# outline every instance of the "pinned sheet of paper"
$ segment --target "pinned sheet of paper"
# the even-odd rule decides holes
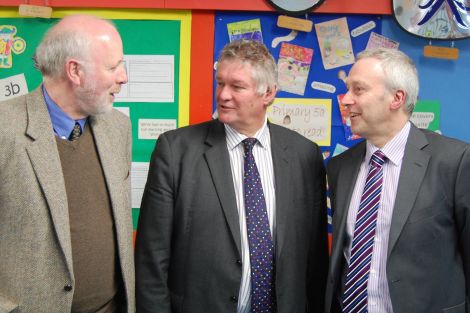
[[[270,121],[274,123],[285,127],[295,131],[321,146],[329,146],[331,143],[331,99],[317,99],[295,98],[276,98],[272,105],[268,109],[267,114]]]
[[[115,102],[174,102],[174,96],[175,85],[174,76],[174,55],[124,55],[124,63],[128,76],[128,84],[122,85],[120,93],[116,95]]]
[[[400,43],[396,41],[374,32],[371,32],[366,48],[366,50],[373,50],[379,48],[399,49],[398,48]]]
[[[282,43],[278,61],[278,78],[279,86],[281,90],[293,93],[300,95],[304,95],[306,83],[308,78],[311,63],[313,55],[313,49],[311,49],[287,43]]]
[[[410,120],[419,128],[427,129],[432,131],[436,131],[440,130],[440,103],[437,101],[423,100],[419,100],[416,104],[411,117],[410,116]]]
[[[132,162],[131,169],[131,183],[132,189],[131,196],[132,208],[140,208],[142,200],[143,193],[145,186],[148,174],[149,168],[149,162]]]
[[[0,80],[0,101],[11,99],[28,93],[28,89],[26,81],[24,74],[19,74],[17,75],[11,76]]]
[[[355,140],[361,138],[359,135],[355,134],[352,133],[351,125],[351,121],[349,116],[349,112],[347,112],[346,108],[341,103],[344,96],[344,94],[338,94],[337,97],[338,104],[340,111],[341,119],[344,131],[344,135],[346,140],[350,141],[351,140]]]
[[[315,27],[320,48],[321,55],[324,67],[326,70],[351,64],[355,62],[351,39],[347,22],[347,19],[344,17],[333,20],[316,24]]]
[[[251,20],[247,20],[238,22],[228,23],[227,26],[229,37],[230,42],[235,40],[242,39],[254,40],[256,41],[263,42],[261,24],[259,19],[255,19]]]
[[[138,119],[138,139],[143,139],[156,140],[163,133],[170,130],[176,129],[177,124],[175,119]]]

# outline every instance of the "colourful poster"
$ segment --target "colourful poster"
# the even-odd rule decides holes
[[[261,42],[263,42],[261,27],[260,20],[258,19],[252,19],[254,20],[249,20],[231,23],[227,24],[228,31],[229,37],[230,42],[239,39],[246,39],[255,40]]]
[[[355,62],[352,46],[351,39],[347,22],[347,18],[341,18],[321,23],[315,24],[315,27],[319,43],[322,60],[325,69],[331,69],[351,64]]]
[[[331,99],[317,99],[295,98],[276,98],[274,102],[268,109],[268,118],[271,122],[285,127],[295,131],[321,146],[330,146],[331,142]]]
[[[360,136],[352,133],[351,126],[351,122],[348,113],[343,105],[341,105],[342,98],[344,97],[344,94],[340,94],[338,95],[337,96],[338,104],[340,111],[342,123],[344,131],[345,139],[349,141],[361,138]]]
[[[381,35],[374,32],[371,32],[366,48],[366,50],[371,50],[379,48],[383,48],[398,49],[400,43],[391,39]]]
[[[313,54],[313,49],[303,47],[283,42],[282,44],[278,61],[278,82],[281,90],[300,95],[304,95]]]

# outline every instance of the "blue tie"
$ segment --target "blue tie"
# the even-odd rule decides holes
[[[355,227],[351,249],[351,253],[345,285],[345,289],[343,297],[343,313],[368,313],[367,309],[368,281],[373,251],[379,205],[380,203],[383,180],[383,166],[387,157],[378,149],[371,157],[368,174],[364,188],[356,218]]]
[[[246,216],[246,221],[250,256],[251,274],[251,313],[271,313],[275,312],[275,296],[274,279],[275,275],[274,252],[274,247],[267,214],[265,199],[259,174],[252,151],[252,150],[258,139],[252,138],[243,139],[244,151],[244,196]]]

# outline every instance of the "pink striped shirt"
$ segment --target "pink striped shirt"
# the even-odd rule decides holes
[[[386,275],[387,254],[391,221],[403,156],[410,129],[410,124],[408,121],[401,131],[381,149],[388,159],[384,165],[383,170],[383,185],[381,199],[379,208],[376,232],[368,284],[368,313],[393,313]],[[378,148],[367,141],[367,147],[366,154],[359,171],[350,203],[347,220],[347,236],[344,251],[345,258],[349,263],[351,244],[352,238],[354,231],[356,215],[358,210],[363,189],[368,171],[369,162],[372,155]]]

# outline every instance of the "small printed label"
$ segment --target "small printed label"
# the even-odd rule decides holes
[[[376,26],[375,22],[374,21],[370,21],[356,28],[351,31],[351,35],[352,37],[356,37],[365,33],[375,28]]]
[[[19,7],[19,15],[24,16],[36,17],[45,18],[51,18],[52,14],[52,8],[50,7],[33,5],[23,4],[22,3]]]
[[[14,98],[28,93],[28,89],[24,74],[20,74],[12,76],[0,80],[0,101]]]
[[[311,86],[313,89],[322,91],[330,93],[335,93],[336,89],[336,87],[330,84],[320,82],[316,81],[313,81],[311,85]]]

